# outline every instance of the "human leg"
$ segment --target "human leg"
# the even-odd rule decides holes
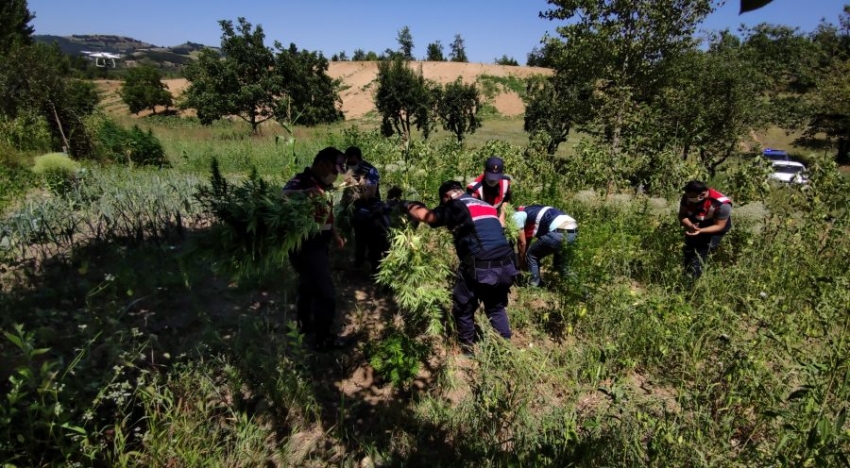
[[[562,236],[558,233],[551,232],[538,238],[531,244],[526,254],[526,259],[531,275],[531,279],[530,284],[535,287],[540,285],[540,261],[545,257],[559,251],[561,247]]]
[[[459,269],[457,275],[456,282],[453,291],[453,305],[452,312],[458,334],[458,338],[462,346],[470,346],[473,344],[475,337],[474,313],[478,306],[479,300],[474,289],[475,285],[469,274]]]
[[[506,309],[508,301],[508,297],[509,287],[502,285],[479,285],[479,290],[484,306],[485,312],[491,325],[503,338],[510,339],[512,334]]]

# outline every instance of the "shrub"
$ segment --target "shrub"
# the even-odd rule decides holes
[[[69,192],[75,186],[80,170],[80,164],[63,153],[49,153],[35,158],[34,165],[32,169],[33,172],[43,177],[48,189],[54,194],[63,195]]]
[[[18,151],[30,152],[45,152],[50,150],[52,141],[49,125],[45,118],[33,112],[24,112],[14,119],[10,119],[6,117],[0,117],[0,142],[4,143]]]
[[[134,125],[129,131],[106,117],[94,124],[96,136],[96,153],[101,159],[126,164],[160,166],[168,165],[162,145],[150,130],[146,132]]]

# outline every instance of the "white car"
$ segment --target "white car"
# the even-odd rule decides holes
[[[800,184],[805,184],[809,181],[805,175],[805,166],[801,163],[794,161],[772,161],[773,172],[770,174],[769,179],[785,183]]]

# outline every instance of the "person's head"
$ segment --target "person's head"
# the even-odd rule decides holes
[[[351,168],[355,167],[363,161],[362,152],[359,147],[355,146],[349,146],[345,151],[346,167]]]
[[[397,186],[393,186],[388,190],[387,197],[388,199],[395,200],[401,199],[403,192],[401,188]]]
[[[322,182],[329,185],[334,183],[339,173],[344,171],[342,166],[345,158],[344,153],[336,148],[332,147],[326,147],[318,152],[313,160],[312,169],[315,174],[322,180]]]
[[[444,204],[450,200],[456,198],[464,193],[462,184],[457,181],[450,180],[441,184],[439,188],[438,193],[440,200],[441,204]]]
[[[692,180],[685,185],[683,189],[686,198],[689,203],[698,203],[704,200],[708,197],[708,187],[703,181]]]
[[[484,183],[491,187],[496,186],[503,177],[504,173],[504,162],[500,157],[492,156],[486,160],[484,168]]]

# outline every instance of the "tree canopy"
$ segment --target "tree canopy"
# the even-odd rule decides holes
[[[229,115],[237,115],[250,124],[253,132],[257,132],[260,124],[270,119],[278,119],[310,125],[343,119],[336,83],[327,76],[328,61],[320,54],[297,49],[293,43],[287,50],[275,42],[276,51],[265,45],[265,35],[261,26],[254,27],[244,18],[239,17],[237,27],[229,20],[219,21],[222,31],[221,51],[223,57],[211,49],[204,49],[196,62],[187,67],[186,75],[190,83],[181,106],[196,109],[200,122],[209,123]]]
[[[173,98],[167,87],[162,81],[162,76],[158,68],[148,65],[142,65],[128,69],[120,90],[119,94],[132,113],[137,114],[146,109],[151,109],[155,115],[157,106],[163,106],[167,108],[173,105]]]

